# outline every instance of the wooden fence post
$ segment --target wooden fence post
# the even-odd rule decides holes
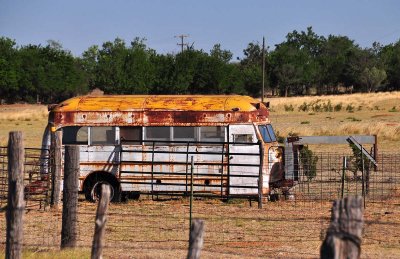
[[[343,199],[335,201],[332,208],[331,223],[329,227],[324,241],[321,247],[321,258],[359,258],[361,251],[361,244],[363,221],[363,201],[362,197],[354,197],[350,196]]]
[[[51,166],[52,185],[51,200],[51,207],[57,210],[60,208],[61,194],[61,177],[62,155],[62,133],[61,131],[51,132],[51,150],[50,154],[54,155],[53,156],[53,163]]]
[[[91,259],[98,259],[102,258],[102,253],[104,245],[105,227],[107,221],[107,217],[106,212],[107,214],[108,207],[110,200],[110,186],[102,184],[101,189],[101,196],[98,204],[95,223],[95,231],[93,239],[91,255]]]
[[[187,259],[199,259],[200,257],[201,250],[203,245],[204,225],[204,221],[199,219],[194,219],[191,226],[190,233],[189,244],[189,248],[188,252]]]
[[[23,227],[23,215],[25,207],[24,196],[24,163],[25,155],[22,132],[9,132],[8,153],[8,202],[6,216],[7,223],[6,238],[6,259],[13,258],[22,258]]]
[[[77,238],[77,213],[78,197],[79,163],[79,146],[65,146],[64,172],[63,199],[62,220],[61,243],[61,248],[71,248],[76,246]]]

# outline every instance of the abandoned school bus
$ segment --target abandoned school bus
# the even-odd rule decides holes
[[[193,95],[187,96],[113,95],[105,96],[85,96],[72,98],[49,108],[49,128],[53,131],[62,131],[62,145],[80,145],[80,191],[84,192],[87,200],[95,200],[99,194],[101,183],[111,186],[112,200],[117,201],[126,194],[153,194],[184,195],[189,193],[192,187],[195,196],[242,197],[260,199],[268,194],[271,186],[284,180],[282,153],[278,146],[275,134],[269,120],[269,110],[266,104],[247,96],[230,95],[226,96],[207,96]]]

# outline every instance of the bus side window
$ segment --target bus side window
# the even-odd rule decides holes
[[[62,129],[63,133],[62,142],[64,144],[82,144],[87,145],[88,143],[88,127],[84,127],[72,126],[70,127],[66,127]]]
[[[148,140],[164,140],[169,141],[171,137],[171,127],[163,126],[156,127],[158,126],[152,127],[153,126],[149,127],[145,127],[145,139]]]
[[[220,142],[224,142],[225,138],[225,127],[219,126],[205,126],[200,128],[200,141],[206,141],[204,142],[210,141],[215,142],[213,141]]]
[[[142,140],[142,127],[136,126],[128,127],[130,126],[123,126],[125,127],[120,127],[120,140],[121,144],[125,144],[140,145]]]
[[[195,127],[189,127],[191,126],[186,127],[180,126],[175,126],[177,127],[173,127],[173,132],[174,140],[181,141],[194,141],[196,136],[195,132],[197,128]]]
[[[90,136],[90,143],[93,145],[115,145],[115,129],[112,127],[91,127]]]
[[[253,135],[251,134],[234,134],[233,137],[233,142],[236,143],[253,143]]]

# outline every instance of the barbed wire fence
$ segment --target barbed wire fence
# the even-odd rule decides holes
[[[206,228],[203,252],[204,256],[255,257],[319,257],[319,249],[330,221],[331,201],[349,195],[363,195],[362,189],[366,184],[359,171],[353,170],[351,166],[343,167],[343,157],[350,157],[352,154],[314,153],[318,158],[315,175],[311,180],[305,169],[309,165],[299,164],[297,184],[289,193],[278,193],[277,201],[267,203],[262,210],[247,200],[230,199],[226,201],[195,197],[192,217],[204,219]],[[153,201],[151,196],[145,196],[138,200],[132,200],[125,203],[110,205],[106,230],[106,240],[105,255],[113,256],[117,255],[141,257],[186,257],[189,234],[189,198],[160,196],[159,200]],[[364,217],[365,221],[362,246],[362,254],[368,257],[395,257],[399,255],[400,233],[400,174],[399,170],[400,155],[383,153],[378,156],[379,166],[369,172],[368,193],[365,193],[366,208]],[[38,172],[40,161],[34,162],[41,150],[28,149],[26,152],[25,183],[36,183],[41,192],[26,196],[27,204],[24,223],[24,248],[36,251],[59,250],[62,216],[61,211],[49,209],[48,200],[48,179]],[[96,204],[84,201],[83,195],[79,200],[78,215],[78,249],[90,249],[93,235]],[[0,148],[0,204],[3,209],[6,204],[6,196],[5,188],[7,181],[7,157],[5,148]],[[0,232],[5,233],[5,215],[0,217]],[[0,246],[5,246],[5,234],[0,239]]]

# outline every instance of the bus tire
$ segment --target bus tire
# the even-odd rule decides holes
[[[95,177],[95,179],[89,179],[84,191],[86,200],[90,201],[91,202],[97,202],[99,199],[101,195],[101,186],[104,185],[108,185],[110,188],[110,201],[113,202],[120,202],[121,198],[121,192],[119,184],[117,181],[113,181],[110,179],[106,179],[103,177]]]

